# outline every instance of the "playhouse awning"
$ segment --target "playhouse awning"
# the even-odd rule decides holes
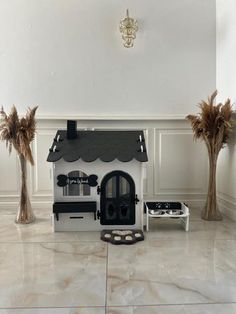
[[[66,161],[71,162],[81,159],[84,161],[89,162],[99,159],[105,162],[110,162],[116,159],[122,162],[127,162],[136,159],[137,161],[144,162],[148,161],[144,135],[143,131],[134,130],[136,131],[77,131],[77,139],[67,139],[67,130],[59,130],[57,132],[49,152],[47,160],[49,162],[55,162],[62,158]]]

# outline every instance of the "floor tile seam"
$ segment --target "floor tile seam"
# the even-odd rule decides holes
[[[234,238],[213,238],[205,237],[207,238],[197,239],[187,239],[189,242],[189,240],[193,242],[193,241],[196,242],[203,242],[203,241],[205,242],[206,240],[211,241],[236,241],[236,237]],[[152,241],[180,241],[184,243],[184,240],[186,239],[166,238],[154,238],[152,239],[146,239],[144,240],[149,242]]]
[[[0,307],[0,310],[21,310],[26,309],[28,310],[33,309],[37,310],[35,309],[82,309],[87,308],[85,309],[99,308],[103,309],[106,307],[103,305],[90,305],[86,306],[68,306],[70,307],[65,306],[61,306],[43,307],[10,307]]]
[[[108,243],[106,243],[107,247],[107,251],[106,262],[106,278],[105,293],[105,314],[107,314],[107,296],[108,280],[109,276],[108,274],[108,270],[109,264],[108,266],[109,260],[108,261],[109,251],[109,247]]]
[[[107,306],[102,305],[98,305],[78,306],[64,306],[40,307],[0,307],[0,310],[14,310],[14,309],[18,310],[27,309],[27,310],[34,309],[80,309],[89,308],[87,309],[96,308],[102,308],[100,309],[106,308],[104,309],[111,308],[117,308],[138,307],[154,307],[152,306],[158,307],[179,306],[192,306],[213,305],[227,305],[236,304],[236,302],[218,302],[210,303],[204,302],[206,303],[180,303],[156,304],[142,304],[136,305],[138,304],[120,305],[105,305]]]
[[[74,243],[104,243],[100,240],[80,240],[78,241],[19,241],[13,242],[5,241],[1,242],[0,240],[0,245],[3,244],[35,244],[43,244],[48,243],[57,244]]]
[[[225,305],[236,304],[236,300],[235,302],[231,301],[233,302],[215,302],[209,303],[211,302],[195,303],[170,303],[146,304],[138,304],[120,305],[109,305],[105,306],[109,308],[111,307],[116,308],[125,307],[123,308],[130,307],[153,307],[151,306],[160,307],[177,306],[193,306],[210,305]]]
[[[3,244],[7,244],[11,245],[16,244],[42,244],[49,243],[56,244],[75,243],[103,243],[103,241],[99,240],[72,240],[68,241],[0,241],[0,245]],[[202,242],[207,240],[212,241],[236,241],[236,238],[204,238],[200,239],[187,239],[196,242]],[[177,242],[182,241],[182,243],[185,239],[170,238],[166,237],[168,238],[161,238],[145,239],[145,242],[160,241],[173,241]]]

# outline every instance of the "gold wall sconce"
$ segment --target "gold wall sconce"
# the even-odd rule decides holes
[[[126,13],[126,17],[120,21],[120,31],[122,35],[122,38],[124,42],[124,47],[128,48],[133,47],[134,41],[134,40],[136,37],[136,33],[138,29],[138,25],[137,20],[134,19],[129,17],[129,10],[127,9]]]

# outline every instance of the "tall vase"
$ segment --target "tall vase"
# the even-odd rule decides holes
[[[28,194],[27,183],[27,162],[23,154],[18,154],[18,159],[20,164],[21,178],[21,184],[20,201],[15,222],[19,224],[27,224],[33,222],[35,219],[32,209]]]
[[[218,208],[217,200],[216,187],[216,171],[218,155],[220,153],[215,153],[213,147],[210,148],[212,149],[208,150],[209,156],[209,176],[208,191],[207,198],[205,206],[202,211],[201,215],[202,219],[212,221],[217,221],[222,220],[222,216]]]

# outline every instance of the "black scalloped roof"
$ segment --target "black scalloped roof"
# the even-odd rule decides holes
[[[71,162],[81,159],[86,162],[91,162],[99,159],[105,162],[109,162],[117,159],[122,162],[127,162],[135,159],[141,162],[146,162],[148,159],[143,131],[77,131],[78,138],[71,140],[67,139],[67,130],[59,130],[57,132],[49,152],[47,160],[49,162],[55,162],[62,158],[66,161]],[[143,152],[141,150],[141,146],[142,144]],[[140,134],[141,136],[141,143],[140,140]]]

